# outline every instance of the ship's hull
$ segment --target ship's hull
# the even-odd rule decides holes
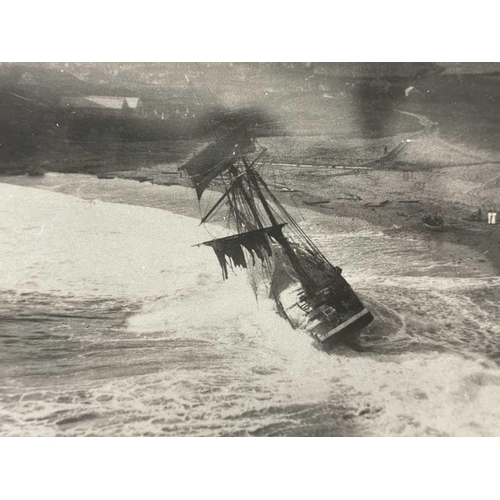
[[[373,316],[362,304],[352,291],[348,299],[337,305],[326,302],[317,305],[312,301],[304,300],[304,291],[300,284],[294,284],[282,292],[279,296],[279,301],[284,315],[294,328],[299,328],[304,330],[324,347],[327,348],[339,340],[350,342],[355,341],[361,330],[373,320]]]
[[[361,312],[354,316],[351,321],[346,322],[340,326],[340,330],[332,329],[335,331],[330,332],[330,335],[320,342],[321,346],[326,350],[332,348],[337,342],[341,342],[358,347],[356,343],[362,329],[369,325],[374,319],[370,311],[369,312],[365,307]]]

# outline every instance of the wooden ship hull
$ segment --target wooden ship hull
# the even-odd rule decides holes
[[[286,318],[294,328],[299,328],[304,330],[314,339],[327,348],[331,346],[334,341],[339,339],[355,341],[362,329],[372,322],[374,316],[357,300],[340,305],[326,301],[315,307],[304,305],[304,291],[301,285],[291,287],[280,294],[279,298]]]

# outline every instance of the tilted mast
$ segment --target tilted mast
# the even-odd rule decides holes
[[[304,328],[315,338],[324,344],[335,335],[345,335],[357,332],[373,320],[373,316],[363,305],[341,274],[341,268],[332,265],[285,209],[254,167],[265,150],[250,163],[246,154],[255,150],[254,142],[244,127],[239,127],[215,143],[206,148],[180,168],[187,171],[194,185],[199,201],[205,189],[218,177],[226,190],[202,219],[203,224],[225,201],[229,206],[229,214],[234,217],[237,234],[200,243],[212,247],[219,261],[224,279],[228,278],[228,266],[248,268],[249,263],[256,265],[256,257],[260,262],[252,276],[255,292],[259,283],[268,285],[269,296],[274,298],[278,313],[285,318],[295,327]],[[260,281],[259,275],[265,279]]]
[[[244,154],[255,150],[254,143],[245,127],[239,127],[206,148],[179,169],[186,170],[192,181],[200,199],[204,191],[215,178],[224,175],[229,179],[229,186],[221,197],[202,219],[204,223],[223,202],[227,200],[239,234],[202,243],[212,247],[217,255],[223,271],[223,277],[227,278],[226,256],[235,266],[248,267],[242,248],[245,248],[254,260],[255,255],[262,261],[272,255],[272,241],[280,246],[294,273],[306,292],[313,292],[335,277],[338,268],[331,265],[283,207],[254,168],[255,164],[265,151],[261,152],[251,164]],[[291,224],[291,228],[296,236],[297,242],[290,241],[281,230],[285,224]],[[278,221],[277,215],[269,203],[264,193],[271,199],[285,223]],[[269,226],[263,221],[267,217]],[[256,202],[256,198],[260,203],[260,209]]]

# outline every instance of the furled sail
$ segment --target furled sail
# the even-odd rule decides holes
[[[198,154],[179,168],[179,170],[185,170],[188,174],[195,188],[199,200],[205,190],[213,179],[222,173],[237,161],[241,155],[256,150],[252,139],[246,127],[240,126],[229,133],[218,141],[209,145]]]
[[[239,234],[202,243],[213,248],[216,254],[222,269],[223,278],[227,280],[228,276],[227,266],[229,261],[230,266],[247,268],[248,266],[244,250],[245,248],[252,258],[252,264],[255,264],[255,256],[263,262],[266,255],[269,257],[273,254],[268,236],[276,241],[283,239],[282,229],[285,224],[281,224],[274,226],[268,227],[245,233]]]

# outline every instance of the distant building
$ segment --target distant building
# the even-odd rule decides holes
[[[123,115],[128,115],[132,114],[141,116],[143,108],[142,102],[139,97],[98,96],[84,96],[80,97],[63,97],[60,102],[61,106],[66,109],[77,112],[78,111],[87,114],[109,114],[118,116]]]

